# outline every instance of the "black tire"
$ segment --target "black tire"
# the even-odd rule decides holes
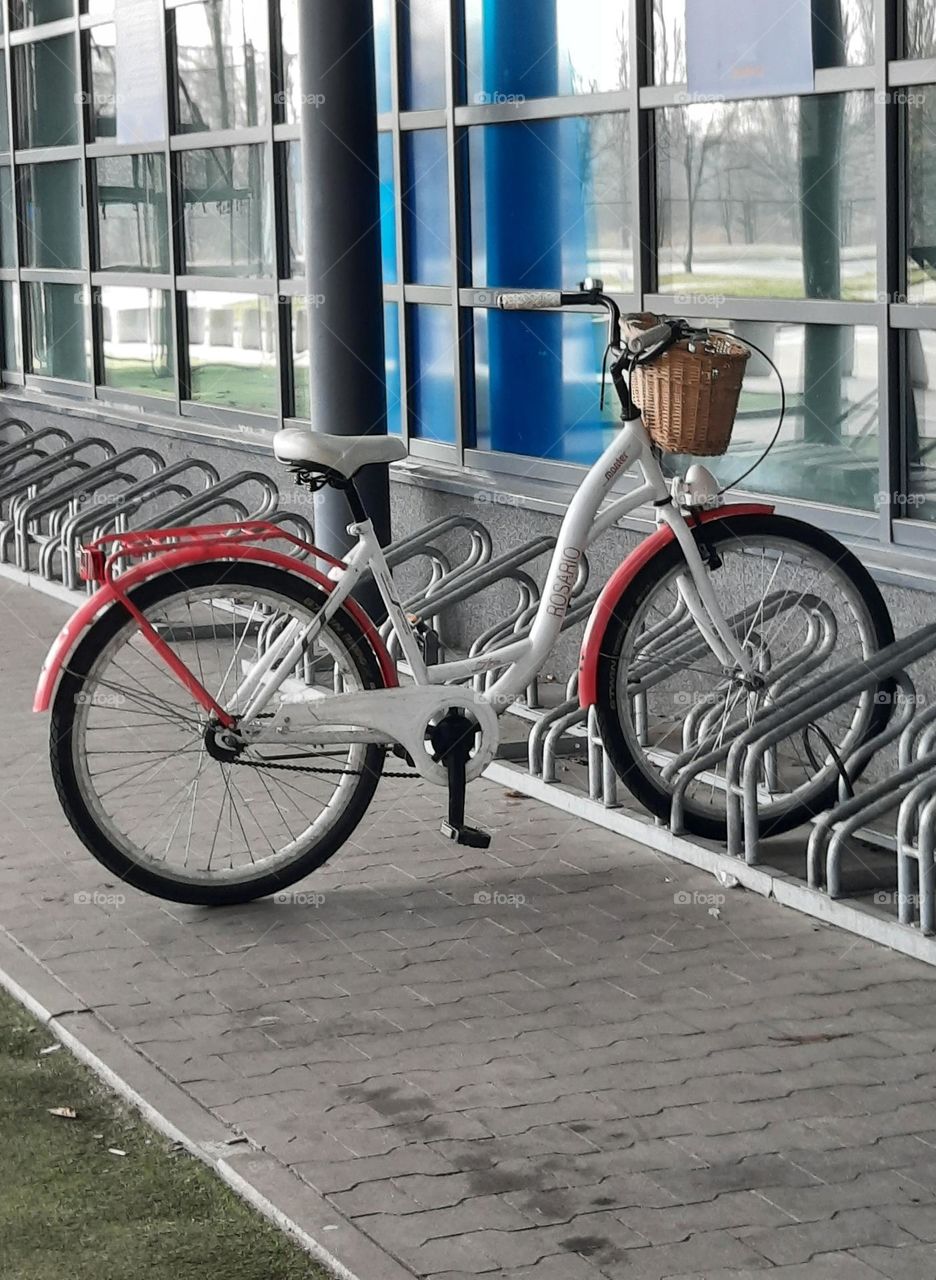
[[[295,860],[264,875],[216,884],[194,882],[161,874],[132,860],[102,829],[79,787],[76,753],[80,748],[73,726],[82,688],[99,654],[133,621],[122,605],[113,604],[92,627],[69,659],[52,706],[50,755],[54,783],[66,817],[79,838],[95,858],[124,883],[149,894],[172,901],[198,905],[219,906],[243,903],[281,891],[322,866],[349,838],[365,814],[376,789],[384,762],[385,748],[372,744],[365,747],[364,764],[351,797],[331,828]],[[239,562],[211,562],[186,567],[145,582],[129,595],[135,606],[144,612],[183,591],[215,586],[272,592],[303,606],[319,605],[326,599],[321,589],[307,579],[269,566]],[[355,667],[362,690],[386,687],[374,650],[353,617],[341,608],[328,625],[342,643]]]
[[[617,604],[603,639],[597,674],[597,716],[603,743],[618,777],[637,800],[654,815],[667,823],[670,817],[672,793],[656,774],[650,773],[632,749],[617,709],[617,684],[629,629],[654,588],[685,561],[678,544],[672,541],[641,570]],[[863,599],[873,630],[876,649],[882,649],[894,641],[893,623],[879,589],[861,563],[831,535],[808,524],[784,517],[764,514],[729,517],[710,522],[695,531],[696,541],[719,547],[744,535],[755,537],[772,535],[803,545],[829,559],[846,576]],[[834,776],[827,786],[810,797],[808,802],[793,804],[762,823],[761,835],[780,834],[804,823],[836,802],[838,779]],[[727,834],[727,820],[715,814],[697,812],[687,803],[683,816],[685,829],[693,835],[724,842]],[[892,711],[891,680],[881,683],[860,742],[868,741],[886,727]]]

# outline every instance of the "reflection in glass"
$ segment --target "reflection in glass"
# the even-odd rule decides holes
[[[307,299],[295,296],[292,300],[292,341],[294,396],[294,415],[298,418],[310,420],[310,386],[309,343],[307,317]],[[387,399],[387,424],[389,434],[402,434],[401,378],[398,309],[397,304],[387,303],[384,307],[385,337],[385,364]]]
[[[29,343],[28,373],[78,382],[89,382],[91,375],[91,356],[89,334],[89,302],[87,286],[31,282],[23,284]]]
[[[608,400],[604,413],[600,409],[601,369],[608,332],[601,318],[580,314],[503,313],[494,309],[478,309],[474,312],[476,433],[477,448],[590,465],[606,447],[619,425],[620,410]]]
[[[378,137],[380,192],[380,224],[384,283],[397,283],[396,220],[393,171],[392,136],[381,132]],[[290,273],[292,277],[304,276],[305,272],[304,243],[304,195],[302,183],[302,165],[301,146],[299,142],[285,143],[285,159],[287,183],[287,208],[290,254]]]
[[[181,152],[181,171],[183,192],[185,269],[188,273],[218,276],[265,276],[274,274],[272,214],[272,184],[267,169],[267,149],[261,145],[234,146]]]
[[[447,444],[455,443],[455,411],[454,340],[452,312],[448,306],[412,305],[409,309],[410,354],[409,385],[410,433],[415,438]]]
[[[932,86],[915,86],[904,91],[908,102],[908,141],[909,149],[907,213],[908,221],[908,237],[907,292],[911,301],[936,301],[936,89]]]
[[[446,23],[445,12],[448,0],[400,0],[400,13],[404,60],[401,88],[402,110],[422,110],[444,107],[446,100]]]
[[[81,269],[83,265],[83,250],[81,232],[82,201],[79,163],[75,161],[57,161],[21,166],[19,170],[23,204],[23,234],[24,266],[34,268]]]
[[[786,387],[787,409],[781,436],[766,458],[743,484],[742,490],[873,511],[880,501],[878,426],[879,392],[877,333],[873,326],[793,325],[762,322],[720,322],[718,326],[750,339],[775,361]],[[776,429],[780,405],[777,379],[767,362],[755,352],[748,363],[730,450],[723,458],[702,459],[724,485],[734,481],[763,454]],[[683,470],[690,460],[684,458],[671,461],[671,471]]]
[[[590,275],[602,278],[611,291],[627,291],[633,287],[628,116],[620,114],[474,127],[469,132],[473,280],[476,285],[559,288]]]
[[[279,0],[281,17],[281,41],[283,49],[283,78],[282,89],[278,91],[277,100],[282,109],[283,117],[287,123],[299,123],[301,111],[299,56],[298,0]],[[392,108],[391,83],[391,57],[390,0],[374,0],[374,25],[377,101],[378,113],[389,113]]]
[[[191,399],[195,402],[259,413],[277,413],[279,408],[276,354],[276,304],[273,298],[241,293],[201,291],[186,293]]]
[[[816,68],[870,64],[874,59],[874,0],[813,0],[813,37]],[[683,83],[686,79],[685,20],[685,0],[653,0],[654,79],[657,84]],[[777,25],[778,38],[782,38],[782,12],[766,8],[769,21]],[[928,7],[932,18],[931,0],[910,0]]]
[[[267,6],[264,0],[202,0],[201,3],[184,5],[174,10],[178,73],[178,128],[181,133],[249,127],[264,123],[266,119],[266,97],[265,84],[269,59]]]
[[[19,306],[17,289],[14,283],[5,281],[0,284],[0,341],[0,352],[2,352],[2,368],[11,372],[21,372],[21,361],[19,337]]]
[[[171,309],[167,292],[160,290],[106,286],[100,290],[105,385],[118,390],[152,395],[171,396],[175,394]]]
[[[23,149],[77,144],[80,140],[79,119],[79,86],[75,37],[71,34],[18,46],[13,50],[14,64],[14,86],[18,108],[17,146]]]
[[[15,29],[34,26],[73,17],[75,12],[75,0],[12,0],[10,7],[11,26]]]
[[[10,148],[10,137],[7,98],[7,84],[6,63],[5,59],[0,59],[0,152],[7,152]]]
[[[869,137],[873,128],[873,102],[870,93],[851,93],[674,107],[656,113],[658,188],[659,287],[662,292],[699,296],[874,299],[876,292],[876,183]]]
[[[117,45],[116,24],[110,23],[93,27],[87,33],[91,82],[89,101],[90,136],[94,140],[116,137],[116,67]]]
[[[12,167],[3,164],[0,168],[0,268],[16,268],[16,225],[15,202]]]
[[[906,455],[909,475],[906,494],[895,494],[899,516],[936,520],[936,332],[928,330],[910,330],[905,334],[906,352],[905,364],[906,374]]]
[[[447,135],[444,129],[409,131],[404,134],[405,171],[407,179],[402,201],[408,234],[408,282],[427,285],[442,285],[450,283],[452,266],[450,257],[448,163]]]
[[[585,16],[580,0],[514,0],[510,5],[494,0],[466,0],[467,103],[479,105],[533,98],[612,91],[628,86],[628,17],[626,0],[590,0]]]
[[[936,10],[932,0],[905,0],[906,26],[906,56],[910,58],[930,58],[936,56]]]
[[[146,153],[99,158],[95,162],[97,213],[98,270],[169,272],[169,244],[164,156]]]

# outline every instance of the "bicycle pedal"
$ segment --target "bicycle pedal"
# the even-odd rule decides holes
[[[444,820],[441,824],[441,833],[447,838],[463,846],[474,848],[486,848],[490,846],[492,837],[488,832],[481,829],[468,826],[456,826]]]

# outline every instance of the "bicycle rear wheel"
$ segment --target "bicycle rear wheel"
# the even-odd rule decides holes
[[[273,744],[252,745],[237,755],[219,752],[207,715],[161,662],[127,610],[115,603],[90,630],[70,660],[57,691],[52,712],[51,763],[57,792],[71,825],[90,852],[125,883],[169,900],[206,905],[241,903],[283,889],[320,867],[352,834],[365,813],[380,778],[384,747],[360,742],[337,747],[308,763],[327,772],[309,773],[275,761],[289,751]],[[223,708],[236,716],[235,691],[244,673],[285,624],[312,619],[324,602],[324,593],[308,580],[267,566],[225,562],[190,566],[147,582],[132,592],[133,602]],[[290,679],[323,694],[385,686],[373,649],[348,611],[338,610]]]
[[[708,571],[724,614],[759,675],[755,689],[721,664],[701,636],[684,605],[678,586],[689,574],[678,544],[671,543],[648,563],[619,602],[607,629],[598,667],[598,719],[603,742],[618,776],[642,804],[663,820],[669,820],[674,784],[670,771],[679,759],[686,765],[711,750],[728,745],[760,712],[783,693],[852,659],[867,659],[894,640],[890,616],[875,583],[854,556],[831,536],[805,523],[773,515],[727,517],[707,524],[695,534],[718,554]],[[784,741],[768,756],[759,791],[761,831],[777,835],[804,822],[834,802],[840,776],[839,765],[887,724],[892,701],[880,687],[860,695],[816,721],[813,728]],[[725,765],[723,761],[695,777],[685,794],[684,823],[690,833],[722,841],[727,831]]]

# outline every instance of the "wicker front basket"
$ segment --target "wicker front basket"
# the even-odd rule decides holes
[[[714,456],[724,454],[729,446],[749,350],[739,342],[712,333],[704,340],[680,341],[651,363],[637,366],[632,375],[632,394],[653,440],[664,452],[700,456]]]

